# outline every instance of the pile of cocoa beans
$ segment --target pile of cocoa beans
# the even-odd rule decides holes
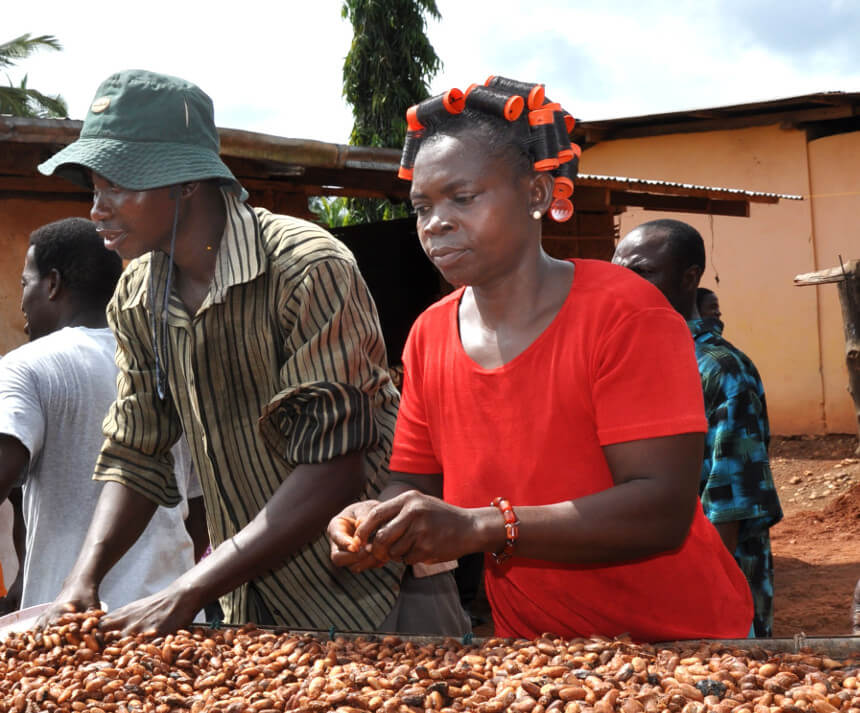
[[[321,637],[273,632],[248,626],[240,628],[181,630],[163,637],[129,636],[99,628],[99,613],[67,614],[55,625],[40,631],[11,634],[0,646],[0,713],[50,711],[130,712],[219,711],[226,713],[369,713],[503,713],[767,713],[860,713],[858,660],[836,660],[812,653],[776,654],[759,649],[733,649],[717,642],[691,645],[683,650],[635,644],[624,640],[585,639],[565,640],[547,636],[532,641],[491,639],[475,646],[451,639],[425,644],[393,637]]]

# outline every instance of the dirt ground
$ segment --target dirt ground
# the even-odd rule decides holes
[[[803,631],[809,637],[851,634],[850,612],[854,588],[860,575],[860,458],[855,457],[856,436],[830,435],[825,437],[774,438],[770,449],[772,469],[785,515],[784,519],[771,530],[772,545],[775,561],[775,612],[774,637],[791,636]]]

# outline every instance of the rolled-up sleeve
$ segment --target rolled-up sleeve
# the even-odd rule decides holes
[[[354,262],[338,256],[313,263],[296,287],[279,298],[278,318],[285,335],[283,347],[287,357],[280,371],[281,389],[264,408],[259,424],[263,436],[270,448],[290,465],[321,463],[350,452],[376,446],[379,437],[375,416],[374,401],[379,390],[389,379],[386,368],[385,349],[380,326],[370,293]]]
[[[94,480],[120,482],[160,505],[173,506],[179,503],[181,496],[174,474],[174,462],[170,450],[181,434],[180,422],[170,394],[163,400],[159,399],[155,386],[154,356],[148,313],[141,304],[125,309],[121,306],[128,297],[127,282],[121,282],[107,309],[107,319],[117,341],[116,361],[119,371],[117,379],[117,398],[104,420],[103,427],[106,438],[95,466]]]

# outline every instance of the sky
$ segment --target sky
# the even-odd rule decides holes
[[[445,65],[431,82],[432,94],[482,81],[491,74],[544,83],[547,95],[584,121],[731,105],[827,91],[860,91],[860,1],[846,0],[436,0],[442,19],[428,21],[428,38]],[[246,0],[231,4],[185,0],[147,0],[143,2],[43,0],[7,0],[1,13],[0,44],[24,33],[55,35],[63,45],[62,52],[44,51],[30,57],[0,80],[18,82],[26,72],[29,86],[66,98],[71,118],[82,120],[100,82],[116,70],[141,68],[177,75],[196,83],[213,98],[218,126],[296,138],[347,143],[352,124],[351,110],[342,97],[342,65],[352,37],[351,24],[341,17],[341,0]]]

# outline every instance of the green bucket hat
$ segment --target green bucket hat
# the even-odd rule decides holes
[[[83,186],[92,187],[89,171],[93,171],[112,183],[130,190],[146,190],[191,181],[215,179],[230,187],[242,201],[247,199],[247,193],[219,156],[219,137],[215,126],[212,100],[197,86],[181,78],[140,70],[125,70],[111,76],[101,84],[89,109],[78,139],[37,167],[43,175],[56,174]]]

